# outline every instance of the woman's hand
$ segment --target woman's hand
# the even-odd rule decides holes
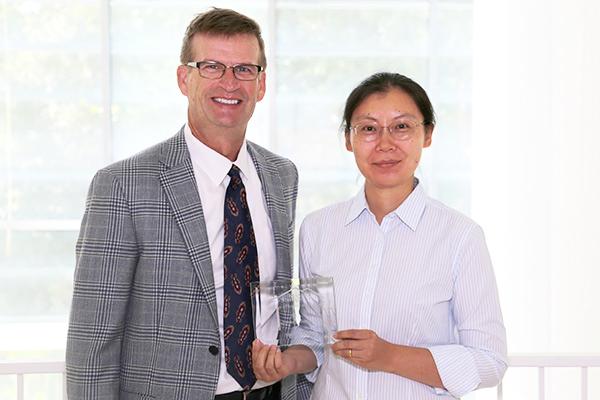
[[[441,379],[431,352],[426,348],[422,348],[399,345],[388,342],[378,337],[376,333],[370,330],[357,329],[338,331],[335,337],[338,341],[331,346],[335,354],[359,366],[374,371],[381,371],[399,375],[433,387],[445,388]]]
[[[338,331],[335,336],[337,342],[331,346],[335,354],[359,366],[375,371],[379,371],[392,372],[393,363],[392,361],[398,349],[395,345],[384,340],[378,337],[374,331],[363,329],[353,329],[349,330]]]

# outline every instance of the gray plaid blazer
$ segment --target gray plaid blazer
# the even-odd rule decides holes
[[[212,265],[203,212],[182,128],[175,136],[137,155],[104,168],[95,175],[90,187],[76,251],[76,267],[66,355],[67,385],[69,400],[130,399],[213,400],[221,358],[214,350],[220,346]],[[248,141],[248,150],[257,168],[274,233],[277,263],[276,279],[291,278],[295,208],[298,180],[297,170],[291,162]],[[282,381],[282,400],[305,398],[308,394],[306,381],[297,389],[295,376]]]

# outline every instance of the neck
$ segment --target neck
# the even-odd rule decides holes
[[[411,178],[410,183],[408,183],[399,187],[387,188],[377,187],[368,183],[365,184],[365,194],[368,206],[371,211],[375,216],[379,225],[385,216],[400,206],[413,190],[413,181]]]
[[[245,138],[245,131],[240,132],[239,129],[198,129],[188,122],[192,134],[205,145],[232,161],[237,160],[238,155]]]

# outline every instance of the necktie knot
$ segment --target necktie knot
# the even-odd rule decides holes
[[[236,192],[235,197],[241,196],[244,203],[246,202],[246,196],[245,189],[243,195],[238,192],[243,188],[242,179],[240,175],[240,170],[234,163],[227,174],[231,179],[229,182],[227,194],[232,195]],[[231,189],[231,191],[228,190]]]
[[[232,166],[227,175],[231,177],[230,181],[229,186],[232,190],[237,192],[241,186],[242,182],[240,174],[240,169],[234,164],[232,164]]]
[[[240,169],[234,164],[233,163],[228,173],[228,177],[229,176],[232,178],[236,177],[239,178],[240,176]]]

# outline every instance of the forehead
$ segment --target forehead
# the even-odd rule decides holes
[[[418,118],[422,118],[421,112],[411,96],[405,92],[396,88],[393,88],[385,92],[380,92],[371,94],[365,98],[362,102],[358,104],[352,115],[353,119],[368,117],[376,118],[381,117],[390,117],[399,116],[404,114]]]
[[[192,54],[195,61],[209,59],[226,63],[247,63],[258,64],[260,54],[260,50],[257,38],[253,35],[249,34],[240,34],[228,36],[222,35],[213,35],[202,33],[196,33],[192,39],[191,44]]]

